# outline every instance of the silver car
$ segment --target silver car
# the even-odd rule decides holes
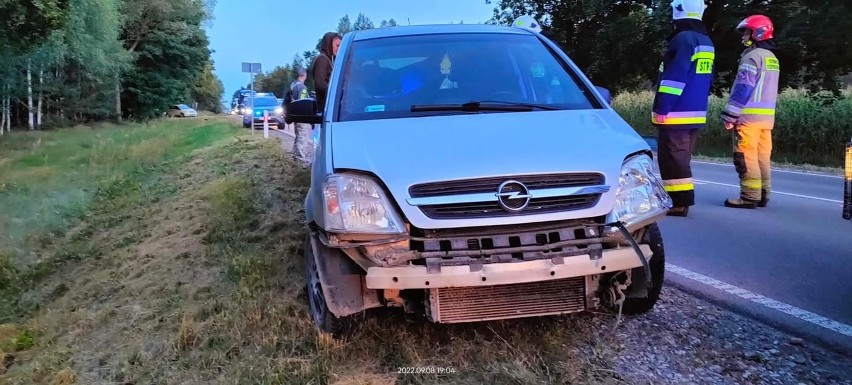
[[[671,206],[671,200],[652,170],[653,154],[646,141],[609,106],[609,101],[556,45],[537,33],[512,27],[463,24],[459,25],[409,26],[357,31],[345,34],[335,62],[324,112],[312,98],[290,103],[287,121],[318,124],[319,135],[305,207],[307,234],[305,247],[307,287],[312,318],[323,331],[338,332],[366,309],[395,306],[433,322],[454,323],[564,314],[603,306],[629,315],[649,311],[657,301],[664,280],[664,248],[657,222]]]

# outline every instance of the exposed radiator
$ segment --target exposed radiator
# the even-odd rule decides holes
[[[585,276],[565,279],[529,283],[487,286],[431,289],[429,293],[430,316],[433,322],[450,323],[472,322],[538,316],[555,315],[582,311],[586,309]]]

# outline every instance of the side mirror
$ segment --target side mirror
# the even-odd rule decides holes
[[[612,100],[611,94],[609,90],[603,87],[599,86],[594,86],[603,97],[606,100],[607,104],[611,104]]]
[[[305,98],[303,99],[295,100],[291,102],[286,106],[285,121],[287,124],[294,123],[321,124],[322,120],[322,116],[318,114],[316,100],[312,98]]]

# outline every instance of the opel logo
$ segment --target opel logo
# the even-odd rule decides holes
[[[497,193],[495,194],[498,198],[499,205],[505,210],[509,212],[518,212],[526,208],[530,202],[531,196],[526,186],[520,182],[512,180],[503,182],[499,185]]]

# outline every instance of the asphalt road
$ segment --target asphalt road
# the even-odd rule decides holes
[[[696,205],[691,208],[687,218],[668,217],[661,222],[668,263],[667,282],[754,316],[762,320],[791,332],[818,339],[852,353],[852,286],[852,221],[841,219],[843,177],[776,170],[773,174],[773,193],[768,207],[751,210],[726,208],[722,204],[727,197],[737,197],[739,191],[737,175],[732,165],[693,162],[693,174],[696,184]]]

